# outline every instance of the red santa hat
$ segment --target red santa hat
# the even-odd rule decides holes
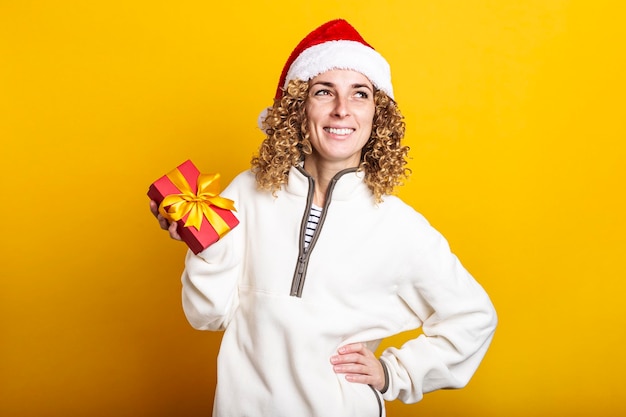
[[[284,67],[276,90],[275,99],[282,99],[283,91],[291,80],[298,79],[306,81],[322,73],[332,69],[347,69],[359,72],[366,76],[376,88],[386,93],[390,98],[394,98],[389,64],[372,46],[365,41],[355,28],[343,19],[337,19],[325,23],[308,34],[296,47],[290,55]],[[259,123],[265,115],[263,111],[259,120]]]
[[[333,69],[347,69],[359,72],[368,77],[375,87],[383,91],[393,99],[393,91],[389,63],[365,41],[355,28],[343,19],[338,19],[327,22],[311,32],[298,44],[289,57],[282,71],[275,98],[280,100],[284,89],[292,79],[298,79],[306,81],[326,71]]]

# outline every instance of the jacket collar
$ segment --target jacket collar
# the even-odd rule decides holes
[[[372,197],[372,193],[364,182],[365,173],[354,168],[350,168],[341,171],[336,174],[331,181],[335,182],[332,192],[332,199],[336,201],[346,200],[360,196],[367,196]],[[307,196],[309,191],[309,186],[313,186],[315,180],[300,166],[293,166],[290,170],[287,184],[285,188],[288,193],[300,196]]]

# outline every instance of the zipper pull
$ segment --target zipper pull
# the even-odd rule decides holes
[[[306,256],[307,255],[303,254],[299,256],[296,274],[292,283],[291,296],[299,296],[303,283],[303,278],[305,271],[305,266]]]

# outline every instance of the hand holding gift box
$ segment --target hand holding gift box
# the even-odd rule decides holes
[[[169,220],[178,223],[177,230],[182,239],[196,255],[200,252],[218,240],[235,227],[239,222],[233,213],[235,209],[233,201],[219,196],[219,174],[201,174],[194,164],[188,159],[171,172],[160,178],[151,185],[147,194],[149,198],[157,202],[160,214]]]

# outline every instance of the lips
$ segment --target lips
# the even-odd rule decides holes
[[[339,135],[348,135],[355,131],[351,128],[339,128],[327,127],[329,128],[324,128],[325,131],[332,134]]]

